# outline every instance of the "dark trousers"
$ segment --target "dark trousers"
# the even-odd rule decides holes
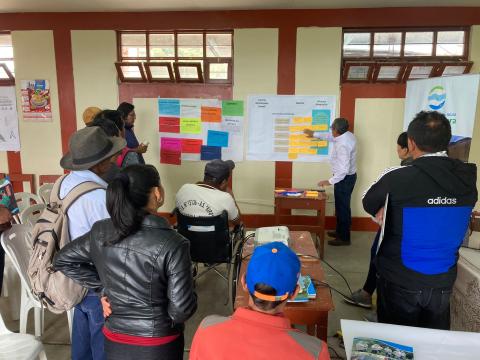
[[[377,284],[377,271],[375,263],[375,260],[377,249],[380,233],[380,229],[376,234],[374,241],[371,248],[371,254],[369,266],[369,270],[367,276],[363,289],[365,291],[371,295],[373,294],[376,288]]]
[[[72,345],[71,350],[72,356],[72,360],[105,360],[104,343],[104,336],[102,331],[104,324],[103,312],[100,300],[98,296],[89,292],[82,302],[75,307],[72,328]]]
[[[336,232],[340,239],[346,241],[350,242],[351,214],[351,206],[350,208],[351,195],[353,191],[357,176],[354,174],[352,175],[347,175],[343,180],[339,182],[334,185],[335,210],[336,214]]]
[[[385,323],[409,326],[448,330],[450,329],[450,297],[452,292],[452,288],[428,288],[420,290],[413,290],[405,288],[379,277],[377,280],[377,307],[378,319],[380,323]]]
[[[114,342],[107,339],[105,341],[105,349],[107,360],[130,360],[134,359],[143,360],[182,360],[183,358],[184,338],[182,333],[178,338],[168,344],[157,346],[145,346],[131,345]]]

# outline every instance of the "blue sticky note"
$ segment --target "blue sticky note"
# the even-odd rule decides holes
[[[321,125],[325,124],[328,126],[330,123],[330,119],[331,113],[330,109],[316,109],[312,110],[312,125]]]
[[[180,115],[180,100],[176,99],[164,99],[160,98],[159,97],[158,102],[159,115],[177,116],[178,118]]]
[[[329,147],[327,146],[325,147],[318,147],[317,150],[317,155],[328,155],[328,153]]]
[[[207,141],[207,145],[209,146],[228,147],[228,140],[229,136],[228,132],[211,130],[208,130]]]
[[[203,145],[201,147],[201,160],[210,160],[221,159],[221,147],[217,146],[213,146]]]

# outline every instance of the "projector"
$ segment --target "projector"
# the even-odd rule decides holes
[[[260,246],[272,242],[276,242],[276,241],[284,243],[287,246],[289,246],[290,237],[289,236],[289,229],[285,226],[275,226],[271,227],[264,227],[258,228],[255,232],[254,247]]]

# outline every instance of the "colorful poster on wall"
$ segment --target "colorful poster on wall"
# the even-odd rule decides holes
[[[217,159],[243,161],[244,151],[243,123],[244,117],[244,108],[243,101],[208,99],[181,99],[159,98],[158,103],[160,143],[160,163],[180,165],[182,160],[196,161]]]
[[[248,100],[248,112],[249,116],[248,127],[248,141],[247,160],[295,161],[310,162],[324,161],[328,159],[329,151],[329,145],[327,141],[314,138],[308,138],[303,131],[307,129],[322,133],[328,133],[331,123],[335,116],[336,96],[301,96],[279,95],[264,95],[262,96],[250,96]]]
[[[18,117],[16,99],[15,86],[10,86],[8,87],[0,87],[0,151],[20,151],[20,145],[18,125]]]
[[[41,122],[52,121],[52,119],[50,89],[49,80],[21,80],[21,94],[22,104],[23,120],[28,121]]]

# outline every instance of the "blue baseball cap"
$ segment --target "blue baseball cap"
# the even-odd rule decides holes
[[[283,301],[287,299],[289,295],[294,293],[300,273],[300,262],[296,254],[284,244],[280,242],[273,242],[257,247],[254,251],[248,266],[246,274],[246,281],[249,292],[260,299],[268,301]],[[255,290],[255,285],[261,283],[270,286],[276,290],[276,295],[261,294]]]

